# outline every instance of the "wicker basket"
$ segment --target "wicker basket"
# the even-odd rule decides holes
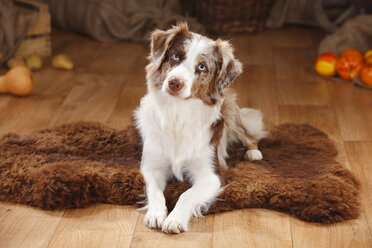
[[[263,30],[265,26],[265,22],[274,0],[200,0],[196,2],[196,10],[197,18],[205,27],[207,31],[218,34],[225,33],[248,32],[250,33]]]

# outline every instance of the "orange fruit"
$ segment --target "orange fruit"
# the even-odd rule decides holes
[[[369,64],[372,64],[372,49],[371,49],[367,51],[364,55],[365,62]]]
[[[349,81],[357,76],[359,73],[363,64],[363,60],[358,56],[350,55],[346,56],[342,56],[337,62],[336,66],[336,70],[339,76],[345,80]]]
[[[329,77],[336,75],[336,65],[338,58],[339,57],[335,54],[330,52],[326,52],[326,53],[321,54],[317,59],[314,66],[317,73],[322,76]]]
[[[341,57],[348,56],[355,56],[361,58],[359,59],[363,59],[363,56],[361,52],[357,50],[353,49],[348,49],[344,51],[343,51],[341,55]]]
[[[370,86],[372,87],[372,66],[371,64],[367,64],[365,63],[362,67],[361,71],[360,72],[360,77],[362,81],[365,85]]]
[[[367,51],[364,55],[365,58],[371,56],[372,56],[372,49],[371,49]]]

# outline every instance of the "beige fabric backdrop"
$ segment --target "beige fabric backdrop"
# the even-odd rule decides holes
[[[155,28],[166,29],[180,20],[187,20],[190,26],[191,30],[198,32],[204,32],[203,27],[192,18],[183,17],[183,13],[178,0],[77,0],[37,0],[49,4],[52,17],[52,24],[64,29],[79,32],[100,41],[120,40],[147,41],[149,32]]]
[[[36,13],[31,13],[27,14],[23,13],[21,14],[12,6],[1,0],[0,1],[0,52],[4,54],[4,57],[0,61],[0,65],[1,65],[14,54],[21,42],[24,38],[28,30],[36,18]]]
[[[63,29],[77,32],[88,36],[100,41],[126,40],[141,42],[146,42],[149,37],[149,33],[156,27],[162,29],[166,29],[177,22],[183,20],[188,22],[191,30],[200,33],[205,33],[204,28],[193,18],[184,17],[178,0],[36,0],[49,5],[53,24]],[[0,51],[5,52],[5,57],[0,61],[0,65],[12,56],[25,36],[25,34],[36,18],[36,14],[28,15],[20,15],[17,10],[0,0]]]
[[[349,20],[340,28],[336,32],[325,37],[319,45],[318,54],[325,52],[333,52],[337,54],[341,54],[344,50],[352,48],[361,51],[363,53],[372,48],[372,15],[361,15]]]

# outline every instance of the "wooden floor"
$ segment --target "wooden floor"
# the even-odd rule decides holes
[[[129,206],[97,205],[84,209],[50,212],[19,205],[0,203],[0,248],[25,247],[29,248],[42,247],[134,247],[275,247],[372,247],[371,229],[372,225],[372,91],[353,86],[347,83],[328,80],[315,75],[313,69],[318,44],[324,34],[316,30],[291,27],[276,31],[269,31],[250,36],[244,35],[234,36],[232,40],[237,56],[245,65],[244,75],[240,76],[235,86],[239,93],[239,105],[253,107],[263,110],[267,127],[287,122],[308,123],[328,133],[339,149],[338,161],[353,171],[362,183],[362,213],[359,219],[329,226],[306,223],[282,213],[267,210],[251,209],[218,214],[192,220],[190,231],[179,235],[167,235],[144,227],[143,220],[144,214]],[[0,135],[9,132],[26,132],[68,122],[82,120],[99,121],[116,128],[123,128],[129,123],[132,112],[146,91],[144,71],[148,49],[144,45],[132,43],[100,43],[75,34],[53,30],[53,54],[65,53],[75,61],[76,70],[69,72],[53,70],[48,60],[42,70],[35,73],[36,88],[32,96],[22,98],[0,95]]]

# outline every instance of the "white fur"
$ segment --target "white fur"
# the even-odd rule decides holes
[[[141,105],[135,114],[138,126],[144,141],[143,153],[141,165],[141,172],[144,176],[148,203],[148,209],[145,219],[145,224],[151,228],[162,228],[165,233],[177,233],[187,230],[189,221],[192,216],[200,216],[203,212],[219,193],[221,185],[219,177],[214,172],[214,165],[213,161],[214,149],[210,142],[212,135],[210,128],[213,122],[220,117],[220,105],[208,106],[198,99],[191,99],[185,100],[160,91],[147,94],[141,101]],[[182,194],[173,211],[166,217],[167,210],[163,193],[167,180],[173,175],[182,182],[186,175],[194,186]]]
[[[262,153],[257,149],[253,149],[251,150],[247,150],[245,154],[245,159],[248,160],[252,161],[257,160],[262,160],[263,158]]]

